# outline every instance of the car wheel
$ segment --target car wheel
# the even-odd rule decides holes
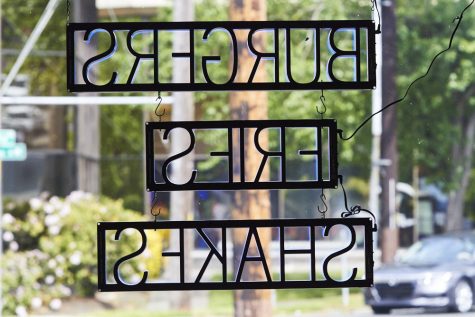
[[[473,303],[473,292],[472,288],[469,283],[465,280],[460,280],[455,286],[452,291],[452,305],[451,310],[456,312],[465,313],[471,310]]]
[[[383,307],[378,307],[372,306],[371,308],[374,314],[378,315],[385,314],[390,314],[391,310],[391,308]]]

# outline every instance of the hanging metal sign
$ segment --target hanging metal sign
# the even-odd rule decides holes
[[[373,89],[375,85],[375,26],[372,20],[337,20],[333,21],[247,21],[191,22],[71,23],[67,25],[67,87],[70,92],[176,91],[210,91],[267,90]],[[161,71],[172,58],[183,62],[189,74],[189,80],[185,82],[174,82]],[[189,44],[189,51],[173,52],[166,48],[167,38],[178,33],[184,34]],[[273,41],[272,48],[264,48],[262,41],[255,40],[255,33],[266,32]],[[81,61],[76,58],[76,51],[89,51],[95,44],[99,47],[98,52]],[[238,58],[238,51],[243,51],[255,58],[254,65],[244,65]],[[273,73],[271,81],[259,82],[254,80],[256,73],[269,70]],[[300,57],[301,44],[307,42],[310,53]],[[248,73],[246,78],[237,79],[238,69]],[[227,73],[226,79],[218,81],[216,73]],[[223,52],[216,52],[224,40],[227,44]],[[310,76],[301,79],[300,75],[312,69]]]
[[[232,121],[170,122],[146,122],[146,169],[147,191],[215,190],[287,189],[337,188],[338,183],[337,136],[338,131],[336,121],[332,119],[322,120],[264,120]],[[191,170],[187,181],[180,183],[175,182],[169,175],[173,162],[193,152],[196,146],[197,132],[210,130],[221,130],[225,135],[219,139],[219,145],[226,144],[226,150],[209,152],[210,157],[223,157],[227,162],[227,179],[219,181],[208,181],[199,179],[200,170]],[[295,154],[300,157],[312,157],[315,161],[307,175],[314,174],[313,179],[307,179],[291,180],[287,166],[288,149],[286,137],[286,132],[290,129],[309,129],[314,135],[315,143],[298,150]],[[181,131],[180,138],[186,138],[190,140],[189,146],[178,153],[171,154],[161,164],[161,168],[155,168],[159,165],[156,160],[155,143],[157,138],[165,140],[172,138],[174,131]],[[246,179],[246,169],[250,169],[245,159],[244,152],[252,150],[262,157],[253,179]],[[280,148],[276,150],[264,149],[260,142],[260,134],[268,133],[273,130],[278,132],[277,138]],[[276,180],[264,180],[262,176],[264,168],[268,165],[270,158],[278,158],[280,162],[279,167],[279,174]],[[235,148],[239,148],[239,153],[232,153]]]
[[[106,222],[98,223],[98,282],[99,290],[104,292],[119,291],[156,291],[189,290],[260,289],[366,287],[373,286],[373,242],[372,238],[373,224],[370,218],[321,218],[319,219],[292,219],[201,221],[128,222]],[[176,281],[156,281],[149,279],[149,273],[145,269],[137,282],[127,282],[121,276],[121,267],[129,261],[137,261],[147,248],[148,234],[156,234],[161,230],[178,230],[180,242],[179,250],[163,251],[159,254],[152,254],[152,256],[173,258],[178,260]],[[185,280],[185,261],[192,261],[189,254],[185,254],[185,239],[192,236],[188,231],[194,234],[205,243],[209,250],[208,254],[198,273],[189,280]],[[351,269],[349,276],[342,276],[340,280],[334,278],[328,268],[331,263],[355,251],[357,241],[363,241],[364,249],[364,263]],[[126,235],[139,234],[142,240],[136,252],[115,259],[107,258],[107,244],[120,243],[126,230],[130,230]],[[317,261],[320,252],[316,235],[323,227],[322,236],[325,240],[340,229],[349,233],[349,239],[334,251],[324,257],[322,261]],[[234,230],[244,230],[247,238],[235,272],[231,272],[228,267],[232,267],[233,262],[227,253],[226,247],[229,235]],[[286,278],[286,257],[301,255],[308,256],[308,280],[290,280]],[[264,250],[260,238],[266,230],[277,230],[279,246],[279,264],[272,267],[268,258],[268,252]],[[308,231],[309,248],[296,249],[289,248],[285,236],[286,228],[299,227]],[[259,262],[265,277],[259,281],[244,278],[245,265],[250,262]],[[206,282],[204,277],[212,260],[218,262],[220,281],[213,279]],[[217,243],[212,242],[207,230],[219,231],[221,242],[219,248]],[[108,268],[106,259],[110,261]]]

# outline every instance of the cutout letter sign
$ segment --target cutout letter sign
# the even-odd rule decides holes
[[[373,89],[375,85],[375,26],[372,20],[350,20],[346,21],[263,21],[120,23],[72,23],[67,26],[67,83],[69,91],[74,92],[163,91],[207,91],[260,90]],[[170,64],[172,59],[183,64],[189,74],[187,82],[175,82],[161,70]],[[167,47],[170,37],[181,35],[189,44],[189,51],[174,52]],[[255,59],[252,65],[245,65],[240,61],[238,52],[245,52]],[[255,75],[259,72],[270,72],[272,80],[264,82],[255,81]],[[268,47],[254,39],[257,33],[266,32],[269,43]],[[80,51],[95,52],[82,61],[76,58],[76,52]],[[302,54],[302,44],[308,46],[307,54]],[[247,75],[243,78],[237,79],[238,71]]]
[[[146,162],[147,190],[152,191],[213,190],[287,189],[337,188],[338,182],[337,141],[337,125],[335,120],[327,119],[323,120],[286,120],[212,121],[190,122],[147,122],[146,127]],[[197,146],[197,136],[201,132],[202,138],[216,139],[217,150],[209,153],[209,157],[220,157],[226,165],[218,165],[221,170],[226,169],[225,175],[221,181],[208,181],[199,170],[190,169],[189,176],[185,181],[179,182],[170,176],[174,162],[191,153]],[[155,143],[158,139],[166,141],[175,137],[185,138],[189,140],[189,146],[176,153],[171,153],[159,166],[155,158]],[[314,143],[298,149],[288,143],[286,134],[292,130],[304,131],[313,135]],[[302,162],[307,159],[314,163],[306,164],[310,167],[304,176],[298,175],[287,167],[290,154]],[[259,166],[251,166],[245,159],[244,151],[253,151],[261,157]],[[277,172],[265,179],[263,175],[264,168],[269,167],[271,159],[277,159]],[[272,150],[267,146],[261,144],[264,133],[273,136],[278,146]],[[245,179],[248,171],[255,176],[251,179]],[[210,131],[218,135],[207,135]],[[293,154],[289,148],[295,149]]]
[[[373,258],[372,221],[368,218],[322,219],[298,219],[186,221],[142,222],[108,222],[98,223],[98,278],[100,291],[205,290],[246,289],[318,288],[355,287],[368,287],[373,285]],[[176,277],[165,281],[160,281],[149,277],[148,271],[153,267],[146,267],[140,276],[135,281],[127,281],[120,275],[127,263],[143,259],[145,253],[159,261],[159,257],[167,257],[169,262],[176,261]],[[157,254],[150,254],[154,248],[148,248],[149,236],[163,234],[159,231],[177,231],[180,241],[178,250],[167,250]],[[364,261],[355,267],[351,267],[348,274],[337,278],[329,269],[329,265],[340,264],[340,259],[348,256],[361,255],[361,250],[356,248],[356,241],[363,241],[364,253]],[[240,230],[246,238],[242,254],[234,255],[240,260],[233,273],[233,256],[227,251],[228,238],[234,230]],[[110,254],[106,245],[116,244],[134,235],[141,241],[136,250],[129,254],[115,255]],[[185,252],[184,246],[188,238],[193,238],[205,244],[209,252],[204,260],[200,261]],[[296,258],[299,263],[307,263],[304,268],[308,273],[308,278],[300,280],[288,279],[285,274],[289,271],[288,263]],[[286,230],[291,228],[307,231],[307,246],[293,247],[286,238]],[[278,238],[278,253],[263,249],[260,236],[269,236],[273,231]],[[331,236],[345,236],[349,239],[340,243],[332,243],[332,250],[319,248],[319,241],[329,240]],[[260,265],[262,280],[250,280],[260,274],[245,274],[247,264],[257,261]],[[184,264],[191,260],[196,273],[192,273],[190,280],[185,280],[185,271],[188,266]],[[156,261],[146,261],[150,266]],[[322,240],[316,240],[317,235],[321,236]],[[269,257],[274,257],[272,264]]]

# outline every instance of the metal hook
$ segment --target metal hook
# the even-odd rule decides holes
[[[322,188],[320,196],[320,198],[324,206],[324,210],[321,210],[319,204],[317,207],[319,213],[322,214],[322,218],[325,218],[325,215],[328,210],[328,207],[326,203],[326,197],[324,193],[323,188]]]
[[[155,114],[159,117],[160,123],[161,121],[161,119],[164,114],[165,116],[166,111],[164,108],[163,111],[161,114],[159,113],[158,112],[160,106],[162,102],[162,99],[160,91],[158,92],[158,96],[156,100],[157,102],[158,100],[158,104],[155,110]]]
[[[321,93],[320,100],[323,106],[323,111],[320,111],[318,105],[316,107],[316,111],[321,115],[321,119],[323,119],[324,114],[326,113],[327,108],[325,104],[325,99],[326,101],[324,94],[323,95],[323,90],[322,88]]]
[[[158,200],[158,193],[156,192],[154,192],[154,198],[152,204],[151,211],[152,216],[154,216],[154,222],[157,222],[157,219],[161,212],[161,208],[158,208],[158,212],[156,212],[155,213],[154,208],[157,204]],[[156,229],[153,230],[156,231]]]

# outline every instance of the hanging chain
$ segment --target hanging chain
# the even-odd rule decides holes
[[[322,219],[325,219],[326,215],[327,210],[328,212],[328,207],[326,203],[326,198],[323,187],[322,186],[320,195],[320,199],[324,206],[323,211],[320,207],[320,205],[316,206],[318,211],[321,215]],[[325,99],[326,101],[324,94],[323,89],[321,89],[320,101],[322,105],[322,110],[320,110],[318,104],[316,107],[316,111],[320,116],[320,117],[322,121],[327,110],[327,108],[325,104]]]
[[[70,21],[71,11],[71,7],[70,0],[67,0],[66,6],[67,14],[67,25],[69,25]]]

